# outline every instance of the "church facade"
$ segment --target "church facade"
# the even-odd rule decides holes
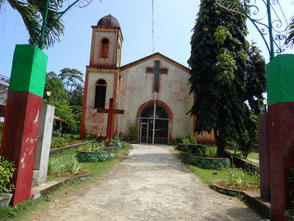
[[[138,132],[138,142],[145,143],[167,143],[173,138],[188,136],[193,134],[193,126],[195,118],[191,117],[188,113],[192,106],[193,102],[193,95],[189,94],[190,87],[188,82],[191,72],[188,68],[159,53],[156,53],[123,66],[120,65],[123,36],[119,23],[113,16],[109,15],[99,20],[97,26],[92,26],[92,38],[90,59],[90,63],[86,70],[86,77],[85,81],[82,119],[81,126],[81,138],[85,137],[86,133],[97,134],[101,136],[106,136],[107,129],[111,129],[112,134],[118,134],[127,135],[129,131],[130,127],[136,127]],[[107,121],[109,125],[108,113],[110,108],[114,108],[112,124],[107,128]],[[110,99],[113,99],[113,107],[110,107]]]

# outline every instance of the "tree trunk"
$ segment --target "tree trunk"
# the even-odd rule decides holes
[[[214,132],[216,142],[217,150],[217,155],[220,157],[225,157],[226,154],[225,153],[226,144],[227,144],[225,137],[223,137],[216,129],[214,130],[215,134]]]

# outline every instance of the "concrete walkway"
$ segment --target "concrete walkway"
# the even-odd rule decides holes
[[[116,167],[113,172],[95,184],[81,195],[77,195],[66,197],[58,201],[53,202],[49,209],[36,217],[35,220],[69,220],[73,221],[78,220],[84,221],[88,220],[123,221],[157,220],[161,221],[168,220],[218,221],[245,220],[251,221],[260,220],[262,219],[237,199],[220,194],[212,190],[202,183],[198,178],[185,168],[178,158],[177,152],[171,146],[151,145],[136,145],[130,152],[130,156]]]
[[[248,160],[257,165],[259,165],[259,160],[247,157]]]

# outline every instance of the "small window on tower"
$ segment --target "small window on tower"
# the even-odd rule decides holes
[[[94,108],[105,108],[106,89],[107,85],[106,81],[102,79],[98,80],[95,86],[95,103]]]
[[[101,51],[100,58],[108,58],[109,50],[109,40],[105,38],[102,40]]]

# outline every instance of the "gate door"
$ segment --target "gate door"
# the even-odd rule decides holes
[[[167,119],[156,119],[155,122],[155,128],[154,143],[165,144],[169,143],[168,142],[168,128],[169,120]]]
[[[148,123],[141,122],[140,129],[140,143],[148,143],[147,137],[148,138],[149,127]]]
[[[168,112],[162,105],[158,104],[154,105],[155,104],[153,103],[145,107],[141,113],[140,118],[140,142],[145,143],[152,143],[153,139],[153,135],[154,137],[154,143],[163,144],[167,144],[168,142],[168,138],[169,116]],[[154,119],[155,121],[155,128],[153,125]],[[155,105],[156,106],[156,110],[154,112],[154,107]]]

